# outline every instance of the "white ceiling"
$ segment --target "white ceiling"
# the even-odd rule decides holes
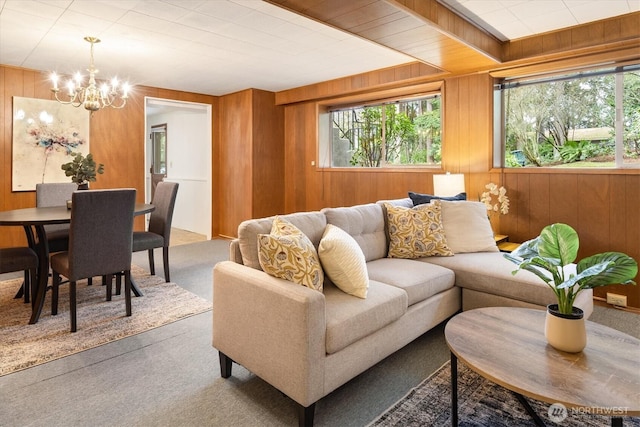
[[[15,66],[69,75],[78,70],[85,71],[89,62],[89,44],[82,39],[86,36],[97,36],[103,41],[95,46],[95,65],[100,71],[98,78],[109,78],[117,74],[121,80],[128,79],[131,84],[158,87],[214,95],[221,95],[249,88],[278,91],[413,61],[410,57],[289,12],[259,0],[0,0],[0,64]],[[640,10],[640,0],[440,0],[502,39],[511,39]]]
[[[640,11],[640,0],[438,0],[476,24],[484,28],[502,41],[512,40],[524,37],[621,15],[633,12]]]

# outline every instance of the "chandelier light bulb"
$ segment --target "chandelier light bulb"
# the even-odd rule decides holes
[[[58,80],[59,78],[55,72],[53,72],[50,77],[53,83],[53,89],[51,90],[58,90]]]
[[[80,72],[76,72],[73,78],[66,81],[66,85],[68,92],[68,99],[61,99],[59,95],[60,92],[58,84],[60,78],[54,71],[50,77],[53,84],[51,89],[57,101],[63,104],[69,104],[75,107],[82,106],[93,113],[93,112],[106,107],[117,108],[115,109],[123,108],[126,104],[131,86],[126,82],[121,84],[115,76],[111,81],[111,86],[108,82],[97,83],[95,77],[99,70],[95,67],[94,63],[93,52],[94,44],[99,43],[100,39],[93,37],[85,37],[84,39],[91,44],[90,53],[90,63],[87,69],[89,76],[87,87],[83,86],[84,78]]]

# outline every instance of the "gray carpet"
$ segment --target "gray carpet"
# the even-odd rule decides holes
[[[296,405],[280,392],[241,367],[234,365],[232,378],[220,378],[217,353],[211,346],[211,312],[206,312],[130,337],[18,372],[0,377],[0,426],[213,426],[297,426]],[[444,338],[443,326],[439,325],[318,402],[316,406],[316,426],[366,426],[450,359]],[[213,240],[170,248],[171,280],[188,290],[210,301],[212,297],[212,269],[217,261],[228,259],[228,241]],[[146,253],[134,253],[134,264],[148,269]],[[161,262],[157,262],[156,274],[162,276]],[[633,323],[622,321],[622,327]]]
[[[485,379],[468,368],[464,364],[458,363],[458,422],[460,427],[514,427],[535,425],[531,417],[513,394],[509,391]],[[450,373],[451,364],[447,361],[436,373],[410,392],[407,396],[393,406],[369,426],[373,427],[400,427],[451,426]],[[559,424],[563,427],[598,427],[611,425],[610,417],[568,410],[565,414],[552,412],[553,420],[549,414],[550,405],[533,399],[526,399],[536,413],[548,426]],[[640,427],[640,417],[623,417],[624,426]]]

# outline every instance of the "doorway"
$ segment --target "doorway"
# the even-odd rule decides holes
[[[174,211],[172,227],[204,235],[211,239],[212,220],[211,191],[212,187],[211,148],[211,105],[157,98],[145,97],[146,140],[145,145],[145,201],[152,201],[154,186],[162,180],[180,183]]]

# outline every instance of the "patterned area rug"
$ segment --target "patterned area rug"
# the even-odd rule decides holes
[[[458,363],[458,405],[459,427],[498,427],[535,426],[534,422],[513,394],[509,391],[485,379],[468,368],[462,363]],[[387,426],[417,427],[428,426],[451,426],[450,389],[450,363],[448,362],[437,371],[390,408],[369,425],[378,427]],[[552,412],[553,420],[549,417],[549,409],[551,405],[531,399],[527,399],[536,412],[548,426],[573,427],[602,427],[611,425],[611,418],[606,416],[572,412],[568,410],[566,414]],[[623,417],[624,426],[640,426],[640,417]]]
[[[47,296],[41,317],[35,325],[28,324],[32,308],[22,300],[13,298],[23,280],[17,279],[0,282],[0,376],[70,355],[155,328],[211,309],[211,303],[173,283],[166,283],[162,277],[154,276],[137,266],[133,266],[132,275],[144,295],[139,297],[132,296],[132,317],[126,317],[124,295],[114,295],[111,302],[106,302],[106,289],[98,277],[93,280],[93,286],[87,286],[86,279],[77,283],[77,309],[78,329],[77,333],[70,333],[68,286],[63,284],[60,289],[58,315],[51,316],[51,292],[47,292]]]

